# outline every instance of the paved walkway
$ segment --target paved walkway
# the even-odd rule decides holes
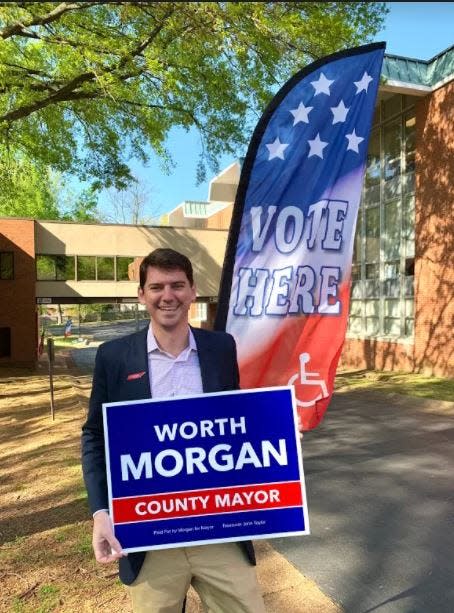
[[[303,450],[309,513],[312,535],[301,538],[275,539],[270,543],[307,577],[315,581],[324,593],[340,604],[347,613],[452,613],[454,609],[454,403],[419,399],[406,396],[357,391],[335,395],[323,424],[304,436]]]

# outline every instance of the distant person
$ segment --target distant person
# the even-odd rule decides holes
[[[72,335],[72,325],[73,323],[71,317],[69,317],[65,325],[64,332],[64,337],[66,338]]]
[[[102,413],[102,403],[184,395],[239,389],[239,379],[235,341],[229,334],[190,328],[188,324],[188,311],[196,296],[191,263],[187,257],[171,249],[160,248],[151,253],[141,262],[138,298],[150,314],[150,325],[136,333],[104,343],[97,352],[88,416],[82,430],[82,461],[89,502],[94,519],[93,546],[97,561],[105,564],[119,559],[120,580],[129,585],[134,613],[181,613],[187,590],[192,583],[208,612],[215,613],[264,613],[264,607],[254,568],[255,556],[251,542],[227,543],[156,550],[123,555],[121,545],[115,537],[109,515]]]

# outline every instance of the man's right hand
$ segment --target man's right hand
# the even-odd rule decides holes
[[[106,511],[99,511],[94,515],[93,535],[92,544],[96,559],[99,563],[108,564],[126,555],[122,550],[121,545],[114,535],[111,519]]]

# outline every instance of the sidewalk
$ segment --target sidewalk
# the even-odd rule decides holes
[[[360,390],[335,394],[321,427],[304,435],[303,452],[311,535],[302,539],[274,539],[271,544],[306,576],[313,580],[325,594],[340,604],[347,613],[451,613],[454,609],[454,403]]]

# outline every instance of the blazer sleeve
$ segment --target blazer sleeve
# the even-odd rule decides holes
[[[240,389],[240,381],[239,368],[237,358],[237,354],[236,343],[232,335],[227,335],[230,337],[232,345],[232,389]]]
[[[98,350],[96,357],[92,388],[87,419],[82,428],[81,444],[82,448],[82,465],[83,475],[88,495],[89,505],[92,513],[100,509],[108,509],[108,502],[107,483],[105,459],[105,450],[102,413],[102,404],[108,401],[108,386],[106,366],[102,345]]]

